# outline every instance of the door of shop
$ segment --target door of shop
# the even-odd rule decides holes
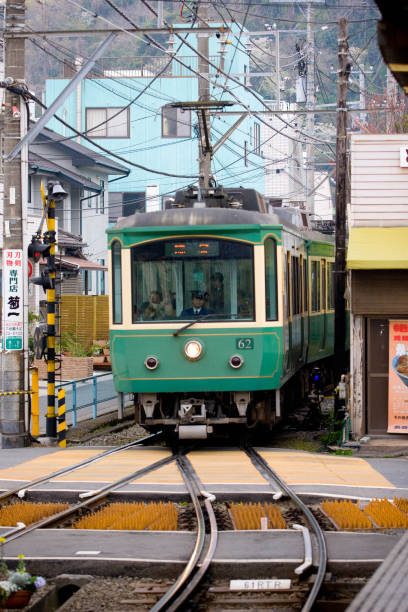
[[[367,386],[366,421],[368,434],[383,434],[387,432],[388,418],[388,375],[389,331],[389,319],[367,318],[367,369],[366,373]]]

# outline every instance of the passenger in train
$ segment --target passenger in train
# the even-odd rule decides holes
[[[222,273],[216,271],[211,277],[211,286],[209,296],[209,306],[217,313],[224,313],[224,286],[223,281],[224,279]]]
[[[165,309],[162,303],[162,297],[160,292],[156,290],[152,290],[150,294],[149,302],[144,302],[141,307],[141,319],[146,321],[153,320],[161,320],[165,318]]]

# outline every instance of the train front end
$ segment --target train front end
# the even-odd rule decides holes
[[[265,214],[240,210],[192,208],[134,215],[121,221],[109,231],[111,316],[110,342],[114,380],[117,392],[134,393],[138,422],[149,430],[165,429],[181,438],[203,438],[215,434],[225,434],[234,426],[253,427],[258,424],[272,425],[276,411],[274,390],[279,389],[282,375],[282,326],[278,316],[278,268],[281,264],[279,229],[261,226]]]

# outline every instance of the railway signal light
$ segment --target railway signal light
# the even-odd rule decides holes
[[[51,278],[48,270],[47,269],[42,272],[41,271],[41,276],[37,277],[31,277],[30,280],[33,284],[39,285],[43,287],[44,293],[48,289],[54,289],[55,287],[55,278]]]
[[[34,262],[38,262],[42,257],[44,258],[48,256],[50,252],[51,244],[45,244],[40,240],[38,236],[33,236],[32,240],[27,249],[28,258],[33,260]]]

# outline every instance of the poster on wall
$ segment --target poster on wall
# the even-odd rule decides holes
[[[388,419],[388,427],[387,431],[390,433],[408,433],[408,321],[400,320],[389,320],[389,364]]]

